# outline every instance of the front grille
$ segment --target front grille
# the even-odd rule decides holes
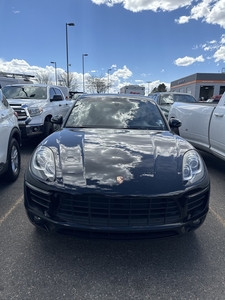
[[[15,104],[10,104],[10,105],[14,110],[15,111],[17,112],[18,116],[18,120],[21,121],[26,120],[28,116],[27,113],[26,109],[21,107],[21,105]]]
[[[156,226],[184,222],[203,215],[207,212],[208,208],[209,190],[194,192],[191,194],[176,197],[116,197],[112,196],[108,197],[101,195],[84,195],[60,193],[51,193],[37,190],[27,186],[28,203],[29,207],[34,209],[46,215],[46,213],[54,219],[58,221],[73,223],[78,226],[95,226],[99,228],[115,227]]]
[[[60,204],[58,209],[57,216],[64,220],[74,222],[79,225],[104,226],[109,227],[118,226],[122,227],[129,226],[141,226],[160,225],[178,222],[180,219],[180,212],[175,200],[166,198],[150,198],[118,197],[106,197],[98,195],[84,196],[63,194],[60,198]]]
[[[37,207],[43,210],[44,209],[49,209],[51,201],[51,194],[41,192],[41,191],[30,189],[32,188],[29,188],[27,189],[28,193],[29,205],[32,207]]]
[[[187,212],[188,218],[193,218],[199,215],[203,211],[205,210],[206,204],[206,200],[208,196],[209,198],[209,190],[206,190],[203,194],[202,190],[200,193],[191,194],[187,196]]]

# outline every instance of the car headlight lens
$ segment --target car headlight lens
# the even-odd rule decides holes
[[[35,151],[32,158],[31,163],[31,171],[38,177],[46,181],[51,181],[51,182],[55,180],[56,171],[55,162],[53,151],[49,148],[45,146],[39,146]]]
[[[43,110],[42,108],[36,107],[30,107],[32,108],[28,108],[29,113],[31,117],[34,116],[36,116],[42,114]]]
[[[200,180],[204,175],[204,170],[203,163],[202,159],[196,150],[190,150],[184,154],[183,161],[183,170],[182,168],[183,178],[184,184],[192,184]]]

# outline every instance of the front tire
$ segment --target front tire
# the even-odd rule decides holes
[[[14,138],[12,138],[9,145],[8,152],[8,168],[6,172],[6,180],[12,182],[16,180],[19,176],[21,165],[21,161],[20,148],[18,143],[16,139]]]
[[[53,126],[51,122],[49,121],[45,121],[44,126],[43,138],[45,138],[50,135],[53,131]]]

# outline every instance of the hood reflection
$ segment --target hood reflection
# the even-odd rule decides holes
[[[168,132],[145,131],[145,135],[142,131],[116,130],[99,130],[92,129],[87,131],[81,130],[79,131],[64,129],[63,134],[59,133],[58,140],[59,154],[55,151],[57,163],[57,176],[58,184],[61,180],[63,185],[75,189],[82,187],[107,190],[119,185],[116,179],[119,175],[123,177],[123,184],[125,189],[125,182],[132,182],[134,190],[137,182],[139,186],[142,180],[148,189],[149,179],[155,181],[163,183],[166,179],[168,187],[168,182],[176,180],[177,176],[181,171],[182,163],[181,155],[187,149],[185,145],[182,151],[182,139],[176,138]]]

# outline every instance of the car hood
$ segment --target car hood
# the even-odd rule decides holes
[[[167,131],[162,132],[142,130],[110,130],[102,129],[80,130],[64,129],[54,133],[44,140],[42,144],[50,147],[55,154],[57,179],[57,185],[63,188],[68,188],[77,190],[82,189],[91,189],[95,192],[113,193],[138,195],[143,194],[159,194],[170,193],[184,189],[182,181],[182,158],[184,153],[189,149],[194,149],[191,145],[180,137]]]

